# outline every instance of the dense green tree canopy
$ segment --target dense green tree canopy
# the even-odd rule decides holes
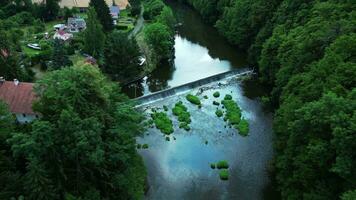
[[[104,51],[104,63],[105,63],[102,67],[103,71],[111,76],[115,80],[124,81],[124,82],[133,78],[137,77],[141,74],[142,68],[140,65],[140,58],[141,54],[138,46],[135,40],[131,38],[129,39],[127,35],[122,33],[114,32],[108,36],[105,46]]]
[[[104,31],[108,32],[113,30],[114,28],[113,20],[111,14],[110,15],[110,10],[108,6],[105,1],[106,0],[90,0],[90,6],[94,8],[97,14],[97,16],[102,26]]]
[[[97,18],[97,14],[93,8],[89,8],[88,10],[87,27],[84,33],[84,48],[85,52],[96,58],[98,58],[102,57],[104,45],[105,43],[105,34],[104,34],[102,26]]]
[[[172,32],[169,28],[169,27],[161,23],[157,22],[147,26],[144,31],[145,37],[145,39],[152,48],[157,56],[161,58],[162,59],[169,58],[171,54],[174,41],[172,37]]]
[[[33,123],[30,131],[25,133],[21,132],[14,134],[9,141],[14,156],[18,159],[24,158],[27,164],[26,172],[23,178],[24,189],[23,194],[29,199],[62,199],[66,196],[81,198],[95,194],[100,199],[139,199],[143,194],[143,188],[145,173],[143,164],[135,149],[135,136],[141,133],[142,129],[140,125],[142,116],[133,109],[126,96],[120,94],[118,86],[110,82],[94,67],[88,65],[79,67],[71,67],[51,72],[37,83],[35,90],[39,98],[33,108],[42,115],[41,119]]]

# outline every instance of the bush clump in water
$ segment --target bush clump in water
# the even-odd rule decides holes
[[[184,104],[180,101],[181,102],[176,103],[174,108],[172,110],[173,114],[178,117],[178,120],[180,123],[179,127],[184,129],[188,131],[190,130],[189,124],[191,123],[190,113],[188,111],[187,107],[183,105]]]
[[[142,147],[142,145],[141,144],[137,144],[137,149],[141,149]]]
[[[149,148],[148,144],[143,144],[142,147],[144,149],[148,149]]]
[[[163,107],[164,111],[166,111],[167,113],[168,109],[168,108],[165,104]]]
[[[193,104],[197,105],[201,105],[201,103],[200,99],[196,96],[190,94],[189,93],[186,97],[187,100]]]
[[[165,139],[167,140],[165,141],[170,141],[170,137],[167,136]]]
[[[211,163],[210,166],[212,169],[215,169],[216,167],[215,163]]]
[[[220,171],[219,174],[221,180],[228,180],[229,178],[229,171],[226,169],[224,169]]]
[[[214,91],[213,96],[216,98],[220,97],[220,93],[217,91],[218,92],[215,92]]]
[[[173,133],[174,132],[173,125],[172,121],[171,121],[166,113],[162,112],[154,112],[156,113],[152,113],[151,116],[153,120],[156,127],[163,133],[167,135],[169,135]]]
[[[206,95],[205,94],[204,99],[208,99],[208,96]]]
[[[232,100],[232,96],[228,94],[226,96],[225,94],[224,100]]]
[[[220,103],[216,101],[213,101],[213,105],[218,106],[220,105]]]
[[[223,111],[222,110],[218,110],[214,113],[218,116],[216,117],[220,117],[219,118],[223,116]]]
[[[228,120],[230,124],[236,125],[240,123],[241,119],[241,110],[237,104],[232,100],[223,100],[222,103],[226,109],[226,114],[225,116],[227,120]]]
[[[238,125],[237,128],[239,130],[239,134],[242,136],[247,136],[249,132],[249,124],[247,120],[246,119],[242,119]]]
[[[221,161],[219,161],[216,165],[218,169],[228,169],[229,167],[229,165],[227,161],[223,160]]]

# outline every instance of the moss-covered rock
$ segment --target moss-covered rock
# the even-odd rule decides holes
[[[168,135],[173,133],[174,132],[173,125],[172,121],[171,121],[166,113],[162,112],[154,112],[156,113],[152,113],[151,116],[153,120],[156,127],[157,128],[163,133]]]
[[[222,160],[220,161],[216,164],[216,165],[218,169],[228,169],[229,167],[229,165],[227,161],[226,160]]]
[[[223,116],[223,111],[218,109],[218,111],[217,109],[215,113],[216,115],[216,116],[220,118],[221,117]]]
[[[215,92],[214,91],[213,96],[216,98],[220,97],[220,93],[217,91],[218,92]]]
[[[249,133],[249,124],[247,120],[246,119],[242,119],[238,125],[237,128],[239,130],[239,134],[243,136],[247,136]]]

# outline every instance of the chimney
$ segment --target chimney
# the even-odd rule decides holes
[[[16,86],[19,85],[20,81],[19,83],[18,79],[14,79],[14,83]]]

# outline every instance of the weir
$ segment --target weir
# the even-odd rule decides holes
[[[134,99],[138,105],[138,107],[139,107],[148,103],[154,102],[172,96],[179,94],[210,83],[224,79],[229,78],[236,76],[243,76],[250,75],[254,73],[254,70],[253,70],[249,68],[244,68],[240,69],[237,69],[225,72],[208,77],[195,81],[178,86],[164,90],[150,94]]]

